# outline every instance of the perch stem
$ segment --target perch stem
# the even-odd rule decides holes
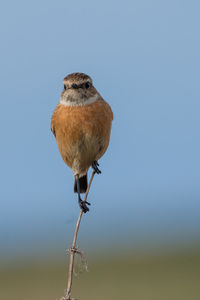
[[[73,271],[74,267],[74,263],[75,253],[77,252],[76,245],[77,238],[80,225],[81,219],[82,219],[83,211],[84,210],[81,210],[78,218],[75,230],[72,246],[70,249],[70,260],[68,278],[67,291],[66,296],[66,300],[70,300],[71,291],[72,287]],[[84,201],[88,200],[87,199],[90,188],[95,174],[95,171],[93,171],[85,194]]]

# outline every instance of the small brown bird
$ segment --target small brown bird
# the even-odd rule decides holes
[[[113,113],[108,103],[100,95],[93,85],[92,80],[89,76],[83,73],[72,73],[64,78],[64,89],[62,92],[60,101],[55,110],[52,116],[51,125],[51,129],[56,139],[59,151],[64,161],[72,170],[75,176],[74,192],[78,194],[78,203],[85,214],[89,209],[86,204],[90,204],[90,203],[82,201],[80,194],[86,192],[88,183],[87,180],[87,172],[91,165],[97,174],[101,173],[98,167],[99,166],[98,161],[106,151],[109,144],[112,120],[113,120]]]

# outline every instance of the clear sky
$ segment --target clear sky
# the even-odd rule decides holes
[[[71,232],[74,227],[78,212],[77,196],[73,194],[73,176],[71,170],[66,167],[58,152],[54,137],[50,131],[50,123],[51,115],[59,99],[63,86],[63,78],[68,74],[74,72],[85,72],[93,78],[94,84],[103,97],[110,103],[114,113],[114,119],[110,146],[106,154],[100,161],[102,176],[96,176],[89,199],[92,203],[91,210],[84,218],[81,229],[82,241],[92,240],[99,244],[106,238],[122,244],[128,232],[132,243],[141,243],[149,239],[162,243],[194,240],[198,241],[200,220],[200,189],[199,185],[200,169],[200,84],[200,34],[199,1],[170,0],[166,1],[150,0],[122,1],[94,1],[90,0],[80,1],[26,1],[4,1],[1,6],[0,19],[1,49],[0,61],[1,99],[1,116],[0,120],[1,136],[0,177],[1,184],[0,243],[6,253],[13,255],[13,249],[20,252],[28,246],[47,245],[49,240],[62,242],[68,246],[71,239]]]

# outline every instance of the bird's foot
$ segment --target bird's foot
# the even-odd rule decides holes
[[[82,211],[85,213],[89,211],[89,207],[88,209],[87,205],[92,205],[88,202],[87,201],[83,201],[80,197],[78,201],[79,203],[79,205]]]
[[[101,174],[101,170],[98,168],[99,164],[96,160],[92,162],[92,167],[96,174]]]

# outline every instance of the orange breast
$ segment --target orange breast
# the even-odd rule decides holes
[[[86,172],[94,160],[98,160],[105,152],[109,144],[111,125],[113,117],[113,113],[108,103],[107,103],[102,99],[100,99],[90,105],[80,106],[66,106],[59,104],[55,110],[52,117],[51,126],[52,130],[55,134],[59,150],[62,157],[66,164],[73,169],[74,173],[80,174]]]

